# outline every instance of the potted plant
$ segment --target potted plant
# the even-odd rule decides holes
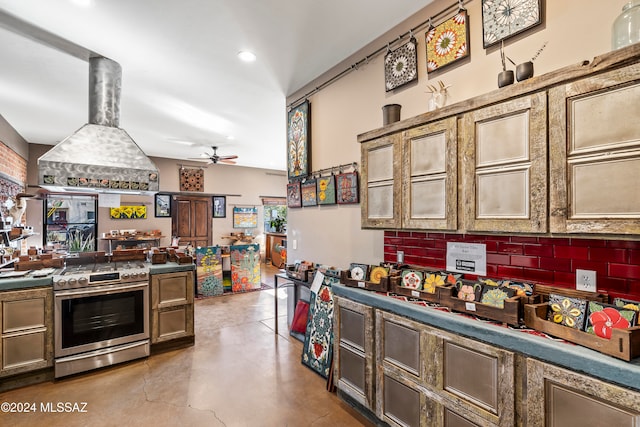
[[[275,232],[279,233],[283,233],[286,225],[286,220],[279,216],[274,217],[269,223],[270,227],[275,230]]]

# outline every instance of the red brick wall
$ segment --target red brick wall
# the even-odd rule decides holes
[[[640,241],[604,240],[581,238],[504,236],[432,233],[403,231],[384,231],[384,259],[388,262],[396,262],[396,251],[401,250],[405,252],[405,263],[442,269],[446,268],[446,249],[447,241],[457,241],[485,244],[487,253],[487,277],[519,279],[537,283],[570,288],[575,288],[575,269],[595,270],[597,274],[597,287],[599,291],[606,291],[613,297],[620,296],[640,301]]]
[[[0,141],[0,171],[14,178],[19,182],[26,183],[27,177],[27,161],[16,153],[6,145]]]

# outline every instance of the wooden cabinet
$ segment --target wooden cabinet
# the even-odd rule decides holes
[[[390,425],[407,426],[475,425],[484,426],[511,426],[515,424],[514,369],[514,357],[513,353],[431,327],[385,311],[376,310],[376,327],[375,331],[376,345],[376,415]]]
[[[53,366],[53,296],[51,287],[4,292],[0,293],[1,319],[0,325],[1,337],[0,356],[1,362],[0,377],[24,373]]]
[[[401,134],[397,133],[392,135],[379,138],[362,144],[361,151],[361,180],[360,184],[361,204],[361,228],[399,228],[401,224],[401,155],[402,147]]]
[[[640,425],[640,393],[623,388],[533,359],[527,359],[527,400],[526,425],[533,427],[580,426],[598,426],[634,427]]]
[[[464,210],[465,228],[469,231],[532,232],[538,233],[547,232],[547,147],[546,93],[541,92],[473,111],[464,115],[462,129],[463,151],[460,156],[463,172],[462,192],[464,200],[461,204]]]
[[[457,226],[457,121],[454,116],[405,131],[382,137],[363,143],[361,148],[362,162],[361,190],[362,228],[396,228],[456,230]]]
[[[373,410],[374,377],[373,366],[373,308],[348,300],[340,298],[335,298],[336,304],[334,329],[335,327],[336,355],[334,369],[335,381],[339,390],[369,410]]]
[[[155,344],[181,338],[194,336],[194,271],[185,271],[171,273],[157,274],[151,275],[151,343]]]
[[[401,156],[402,174],[402,227],[413,229],[457,230],[457,121],[454,116],[405,131],[403,135],[403,143]]]
[[[637,122],[640,115],[640,63],[553,88],[549,92],[550,116],[550,175],[551,231],[561,233],[590,233],[637,234],[640,227],[640,191],[637,184],[640,167],[640,127]]]

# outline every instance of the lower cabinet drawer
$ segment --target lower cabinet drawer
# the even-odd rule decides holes
[[[421,412],[421,396],[419,391],[408,386],[384,374],[384,398],[382,411],[384,416],[387,421],[391,421],[402,426],[420,426]]]
[[[153,311],[152,328],[152,343],[156,343],[169,340],[193,335],[193,305],[186,305],[155,310]]]
[[[12,336],[2,338],[2,370],[9,369],[40,363],[44,366],[47,362],[46,357],[46,330]]]
[[[365,357],[341,345],[340,344],[339,351],[340,362],[339,369],[340,369],[339,376],[340,379],[346,381],[350,386],[354,388],[364,396],[365,394]]]

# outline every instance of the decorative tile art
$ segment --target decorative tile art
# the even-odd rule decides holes
[[[418,79],[417,68],[417,40],[412,37],[407,43],[392,51],[388,51],[384,58],[385,70],[385,88],[387,92],[393,90],[410,82]]]
[[[521,0],[517,1],[509,0],[482,0],[483,46],[486,48],[501,41],[542,23],[542,0]]]
[[[224,291],[223,284],[223,277],[221,253],[221,249],[218,245],[211,247],[200,247],[196,248],[196,262],[197,284],[197,294],[203,296],[207,296],[222,295]]]
[[[466,281],[458,281],[456,284],[457,294],[457,298],[462,300],[471,302],[480,300],[482,292],[482,284]]]
[[[614,298],[613,303],[616,307],[625,308],[623,309],[633,310],[637,312],[640,312],[640,302],[621,298]]]
[[[365,264],[351,263],[350,266],[350,275],[351,279],[356,280],[361,280],[363,281],[368,279],[369,266]]]
[[[483,304],[503,309],[505,300],[514,296],[516,292],[512,289],[504,287],[498,287],[484,284],[480,301]]]
[[[370,274],[370,278],[369,278],[371,282],[376,284],[380,284],[382,278],[387,277],[389,273],[389,269],[388,267],[378,266],[373,266],[371,269]]]
[[[292,208],[302,207],[301,186],[300,181],[295,181],[287,184],[287,206]]]
[[[401,286],[405,287],[409,289],[422,290],[422,284],[424,279],[423,272],[415,270],[403,270],[401,278]]]
[[[350,172],[346,173],[337,174],[336,179],[337,203],[340,204],[355,204],[359,203],[358,180],[358,176],[357,172]]]
[[[147,219],[146,205],[139,205],[137,206],[123,206],[110,208],[110,219]]]
[[[308,179],[301,184],[302,207],[317,206],[316,189],[316,179]]]
[[[310,169],[310,103],[306,101],[291,110],[288,114],[287,129],[287,157],[288,179],[308,176]]]
[[[425,35],[426,43],[427,72],[429,73],[469,56],[469,37],[468,18],[466,10],[463,9],[458,11],[455,16],[428,30]]]
[[[180,168],[180,191],[204,192],[204,169],[198,169]],[[120,184],[120,188],[122,188],[122,181]]]
[[[334,174],[326,177],[321,177],[317,179],[317,201],[318,205],[325,205],[336,204],[336,190],[335,179]]]
[[[438,272],[430,272],[426,273],[423,286],[423,291],[430,293],[435,293],[437,287],[449,285],[455,285],[459,278],[462,277],[462,274],[452,273],[444,271]]]
[[[566,326],[577,329],[582,330],[584,325],[587,306],[587,301],[583,299],[573,298],[555,294],[549,294],[549,301],[548,320]]]
[[[626,329],[635,325],[638,313],[631,309],[625,309],[612,305],[591,301],[589,301],[585,327],[585,332],[594,334],[601,338],[610,339],[612,334],[612,329]]]
[[[258,243],[248,245],[234,245],[230,246],[230,258],[231,266],[232,292],[242,292],[250,290],[260,289],[261,285],[260,258],[260,251]]]
[[[338,283],[339,279],[327,276],[319,272],[315,274],[323,276],[317,279],[322,281],[317,293],[312,292],[310,302],[309,314],[303,347],[302,363],[325,378],[327,378],[332,365],[333,347],[333,317],[334,305],[332,289],[331,287],[333,283]]]

